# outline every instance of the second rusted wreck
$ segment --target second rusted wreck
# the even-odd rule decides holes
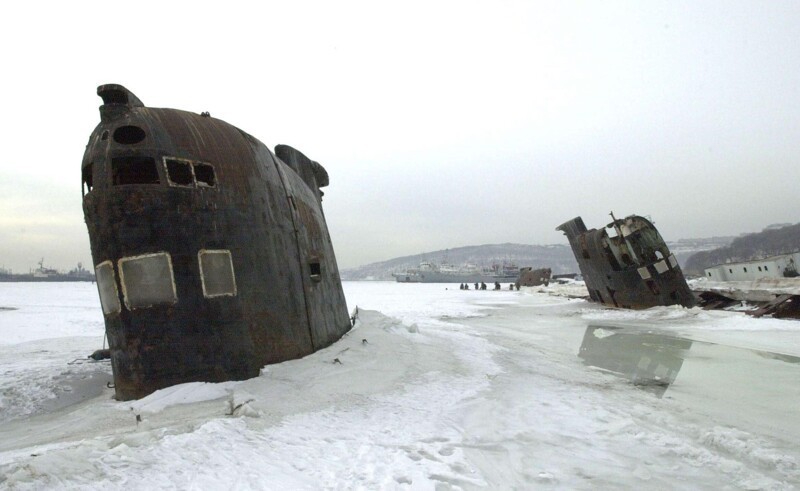
[[[616,307],[637,309],[655,306],[679,304],[689,308],[697,303],[694,295],[688,286],[675,256],[671,254],[664,240],[650,221],[640,216],[634,215],[618,220],[612,215],[613,221],[604,228],[587,230],[582,219],[577,217],[560,225],[557,229],[565,233],[569,241],[592,300]],[[608,230],[615,234],[609,235]]]
[[[516,287],[524,286],[529,287],[542,285],[547,286],[551,278],[551,268],[544,268],[534,269],[531,267],[525,267],[520,269],[520,275],[516,282]]]

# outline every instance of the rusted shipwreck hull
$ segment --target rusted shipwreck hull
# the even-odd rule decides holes
[[[183,382],[239,380],[256,376],[264,365],[304,356],[337,341],[350,327],[343,290],[322,208],[320,187],[328,185],[328,176],[323,167],[289,146],[277,146],[274,154],[256,138],[225,122],[201,113],[146,107],[134,94],[118,84],[99,86],[101,121],[90,137],[82,163],[83,203],[110,349],[117,398],[123,400],[142,397],[158,389]]]
[[[622,219],[617,219],[612,216],[613,222],[602,229],[587,230],[582,219],[578,217],[562,224],[556,229],[564,232],[569,241],[592,300],[616,307],[637,309],[661,305],[679,304],[688,307],[695,305],[695,297],[689,288],[676,259],[652,223],[643,217],[632,215]],[[608,229],[616,232],[612,237],[607,233]]]
[[[534,269],[531,267],[524,267],[520,269],[520,274],[516,284],[517,287],[524,286],[529,287],[542,285],[547,286],[551,278],[551,268],[544,268]]]

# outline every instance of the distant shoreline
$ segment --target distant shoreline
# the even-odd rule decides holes
[[[94,283],[95,281],[94,277],[88,278],[80,278],[70,277],[66,275],[62,276],[44,277],[35,277],[32,275],[5,275],[0,277],[0,283],[9,282],[76,282],[89,282]]]

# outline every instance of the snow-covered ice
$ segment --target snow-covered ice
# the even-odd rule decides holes
[[[86,361],[86,356],[103,345],[103,320],[94,284],[0,284],[0,488],[181,489],[794,489],[800,485],[800,322],[750,318],[741,313],[667,307],[636,311],[608,309],[576,298],[562,287],[538,287],[514,291],[462,291],[453,285],[344,282],[349,308],[360,307],[357,326],[336,344],[304,358],[264,367],[259,377],[240,382],[184,384],[160,390],[138,401],[114,402],[109,363]],[[650,373],[654,385],[640,384],[642,374]]]

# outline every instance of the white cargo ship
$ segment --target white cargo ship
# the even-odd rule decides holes
[[[519,267],[513,264],[493,265],[489,268],[482,268],[470,263],[460,266],[444,263],[440,265],[425,260],[416,268],[412,268],[400,273],[392,273],[397,282],[406,283],[495,283],[514,282],[518,279],[520,272]]]

